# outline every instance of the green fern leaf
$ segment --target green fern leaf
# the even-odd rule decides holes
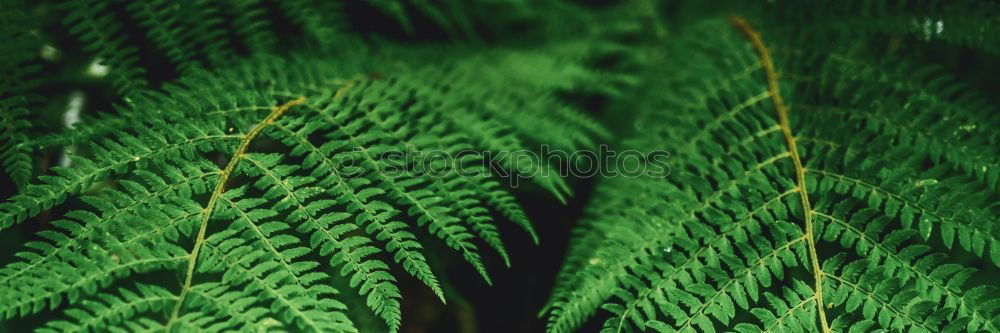
[[[737,16],[729,24],[715,20],[700,21],[680,35],[681,40],[660,49],[674,57],[649,81],[681,90],[643,97],[646,110],[640,113],[637,133],[628,145],[641,151],[665,149],[671,152],[671,173],[666,179],[649,177],[607,179],[601,184],[584,221],[577,229],[548,309],[550,332],[572,332],[601,307],[610,314],[603,332],[654,331],[867,331],[876,329],[919,332],[996,330],[998,316],[993,286],[968,283],[975,270],[947,260],[932,250],[936,241],[1000,265],[993,254],[998,235],[994,199],[996,184],[990,170],[997,156],[995,135],[966,125],[971,135],[954,130],[965,125],[995,122],[996,111],[932,72],[917,72],[893,59],[871,63],[862,46],[815,47],[778,28],[758,32]]]
[[[507,265],[510,261],[492,213],[508,217],[537,238],[521,207],[492,171],[479,166],[484,177],[470,178],[453,174],[440,177],[424,172],[393,174],[387,153],[415,148],[455,153],[469,149],[526,149],[529,143],[558,137],[557,143],[574,147],[593,143],[591,136],[608,134],[602,127],[562,105],[557,115],[545,115],[545,109],[559,104],[554,91],[598,78],[582,65],[564,65],[535,50],[506,56],[521,59],[503,63],[488,80],[517,81],[522,87],[504,92],[501,83],[462,84],[479,80],[474,69],[497,55],[460,50],[443,65],[409,58],[397,62],[395,50],[360,50],[346,62],[305,51],[283,58],[263,54],[215,69],[220,60],[202,56],[206,46],[197,33],[177,11],[208,3],[184,4],[179,8],[156,3],[131,5],[130,11],[153,30],[152,22],[162,20],[169,24],[155,26],[152,39],[182,71],[181,78],[152,91],[137,87],[117,114],[104,114],[61,134],[30,141],[33,147],[77,146],[68,166],[55,168],[0,205],[2,228],[12,228],[58,206],[88,205],[67,212],[0,271],[4,289],[0,311],[5,319],[55,310],[69,317],[48,322],[51,330],[174,331],[358,331],[344,294],[358,294],[389,331],[399,331],[404,320],[396,266],[418,279],[444,302],[444,289],[426,254],[427,242],[439,241],[459,254],[489,283],[481,246],[494,248]],[[122,282],[165,273],[178,276],[179,280],[129,286]],[[537,123],[514,119],[500,104],[523,103],[523,116],[549,120]],[[555,176],[531,178],[561,196],[569,189]],[[525,70],[525,66],[549,69],[544,76]],[[384,70],[378,77],[363,75],[373,68]],[[496,126],[484,136],[475,129]],[[536,159],[531,167],[549,167]],[[470,167],[489,162],[476,158]],[[556,118],[576,119],[566,125]],[[393,66],[375,66],[384,59]]]

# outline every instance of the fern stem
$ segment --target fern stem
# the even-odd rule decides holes
[[[768,49],[764,44],[759,33],[754,30],[744,18],[734,15],[729,18],[734,26],[744,33],[758,53],[760,61],[764,68],[767,80],[768,90],[777,113],[782,131],[784,135],[789,152],[794,165],[804,218],[805,235],[808,245],[814,279],[814,288],[818,312],[823,332],[832,332],[826,317],[822,292],[824,273],[820,266],[815,243],[813,221],[813,212],[806,187],[806,171],[802,164],[797,147],[796,139],[792,132],[788,115],[788,110],[781,97],[777,73]]]
[[[198,233],[188,259],[188,265],[185,280],[171,315],[164,327],[164,332],[169,332],[172,325],[178,317],[186,296],[190,290],[198,256],[206,235],[208,222],[212,214],[217,201],[225,191],[225,185],[235,169],[235,167],[244,156],[250,144],[259,134],[265,128],[270,125],[291,108],[305,101],[305,97],[300,97],[274,108],[270,114],[247,133],[241,141],[239,146],[222,172],[205,208],[203,209]]]

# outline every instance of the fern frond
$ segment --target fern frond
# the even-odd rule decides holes
[[[38,330],[42,332],[89,332],[111,327],[120,329],[134,325],[129,323],[122,323],[123,320],[134,321],[142,320],[135,317],[137,313],[150,312],[164,312],[177,301],[177,296],[165,289],[152,285],[136,284],[135,290],[121,288],[114,294],[98,294],[91,300],[82,302],[82,307],[65,311],[73,322],[60,320],[48,322],[46,327]]]
[[[180,21],[182,15],[179,14],[182,4],[166,1],[145,1],[129,3],[128,9],[137,19],[139,23],[149,30],[149,35],[175,65],[179,67],[182,72],[190,70],[192,66],[198,66],[194,42],[184,37],[185,30]]]
[[[31,29],[35,28],[30,19],[25,4],[18,1],[12,1],[2,5],[0,17],[0,35],[5,40],[0,58],[0,106],[0,160],[6,173],[20,189],[24,187],[33,174],[33,164],[31,158],[31,149],[28,143],[28,131],[31,126],[29,119],[31,108],[35,107],[39,98],[33,92],[42,82],[36,77],[40,67],[34,63],[38,58],[37,51],[41,46],[41,40],[31,34]]]
[[[94,55],[97,60],[110,68],[108,73],[114,86],[119,93],[125,97],[129,97],[147,86],[149,82],[144,78],[145,70],[137,65],[138,59],[136,47],[126,44],[126,38],[121,29],[121,24],[111,15],[110,2],[85,0],[66,1],[63,5],[67,13],[63,21],[69,28],[69,32],[76,36],[84,43],[84,50]]]
[[[103,140],[92,144],[88,149],[92,151],[92,158],[75,158],[73,168],[52,168],[56,175],[39,177],[42,183],[28,185],[23,192],[10,198],[7,202],[0,204],[0,227],[7,228],[64,201],[67,196],[87,191],[96,183],[111,175],[122,173],[134,166],[142,167],[161,164],[165,161],[191,155],[223,145],[228,141],[239,139],[239,135],[227,134],[222,128],[214,128],[208,124],[180,124],[174,128],[164,128],[162,132],[148,128],[136,128],[138,136]]]
[[[479,193],[480,199],[486,202],[493,207],[503,216],[527,232],[532,239],[537,245],[539,238],[534,228],[530,222],[524,210],[518,203],[514,197],[499,183],[494,180],[485,180],[476,184],[476,193]]]
[[[4,145],[0,149],[0,155],[5,171],[18,186],[25,186],[31,176],[33,168],[29,151],[26,147],[26,142],[29,140],[25,134],[26,130],[30,127],[30,123],[24,118],[28,114],[28,110],[17,106],[16,101],[5,100],[5,105],[0,105],[3,110],[3,114],[0,119],[0,125],[5,129],[1,139]]]
[[[894,230],[886,233],[879,239],[880,235],[892,220],[871,208],[857,210],[851,218],[818,213],[817,226],[822,232],[823,239],[830,242],[839,241],[844,246],[854,248],[858,254],[865,257],[868,265],[873,267],[877,265],[889,272],[894,272],[890,278],[898,278],[928,300],[941,303],[944,307],[955,309],[957,316],[974,330],[996,330],[1000,314],[995,307],[982,300],[995,288],[988,286],[982,286],[963,291],[963,284],[977,270],[946,262],[947,256],[940,253],[931,253],[932,247],[921,244],[903,244],[908,240],[918,238],[918,231],[911,229]],[[831,209],[838,215],[850,210],[851,201],[844,201]],[[835,270],[837,263],[843,259],[830,259],[830,267],[823,270]]]
[[[508,190],[493,179],[419,173],[391,174],[392,161],[382,153],[413,148],[454,152],[483,147],[481,139],[501,141],[494,149],[523,149],[547,135],[518,127],[529,122],[508,123],[491,137],[470,138],[468,127],[480,128],[503,110],[476,108],[474,119],[457,115],[469,104],[545,95],[545,102],[520,105],[527,118],[545,114],[543,108],[560,103],[552,98],[556,90],[576,84],[552,82],[504,95],[477,86],[422,89],[428,72],[471,80],[477,73],[457,71],[444,65],[399,60],[378,76],[358,75],[374,67],[370,62],[394,56],[390,50],[367,61],[341,61],[314,54],[298,54],[287,60],[264,55],[234,64],[225,71],[192,64],[178,81],[138,94],[115,115],[102,116],[99,123],[81,124],[67,134],[39,139],[36,144],[58,146],[82,141],[70,167],[58,168],[0,206],[5,229],[77,197],[92,207],[68,213],[42,234],[47,240],[20,254],[23,259],[0,269],[6,290],[0,310],[7,318],[75,306],[102,293],[122,295],[109,287],[136,274],[176,272],[182,280],[178,290],[163,285],[175,298],[166,311],[136,311],[113,325],[123,330],[210,331],[250,330],[357,331],[340,292],[331,286],[340,281],[363,297],[369,309],[384,322],[389,331],[398,331],[402,324],[401,291],[390,261],[418,279],[444,302],[444,290],[427,257],[416,228],[422,228],[461,255],[489,283],[479,242],[496,249],[506,264],[510,262],[491,213],[498,212],[534,234],[524,212]],[[577,132],[558,143],[577,146],[594,142],[585,137],[604,130],[564,109],[561,117],[582,120],[568,125],[546,121],[551,138]],[[574,74],[559,74],[555,81],[586,81],[594,78],[575,70]],[[447,64],[482,60],[473,56],[454,56]],[[525,59],[550,67],[557,64],[536,55]],[[489,79],[508,80],[531,73],[520,71]],[[521,62],[504,66],[532,66]]]
[[[270,316],[270,312],[267,308],[256,305],[257,297],[249,296],[242,290],[232,288],[222,283],[201,283],[191,288],[192,303],[199,307],[201,311],[193,311],[181,317],[182,322],[205,322],[205,318],[223,318],[228,317],[229,319],[213,323],[211,327],[218,330],[227,329],[259,331],[285,331],[289,330],[281,322]]]
[[[991,277],[1000,267],[1000,116],[991,89],[1000,42],[998,4],[985,0],[786,1],[618,1],[504,0],[462,1],[190,0],[25,2],[10,0],[0,5],[0,164],[13,185],[0,203],[0,235],[12,257],[0,259],[0,328],[18,331],[37,323],[40,332],[401,332],[426,324],[407,310],[426,307],[426,297],[409,299],[412,286],[451,304],[457,323],[443,327],[465,329],[473,302],[451,297],[466,284],[494,284],[486,263],[497,258],[510,268],[519,253],[502,232],[506,219],[538,243],[540,238],[517,194],[520,186],[570,205],[559,211],[543,207],[530,216],[576,217],[575,191],[588,202],[575,222],[549,301],[540,313],[549,332],[841,332],[896,331],[919,332],[1000,331],[1000,290]],[[565,180],[586,161],[610,178]],[[572,159],[604,141],[616,147],[610,157]],[[636,164],[626,154],[646,153]],[[445,255],[460,255],[458,268]],[[483,279],[456,280],[474,273]]]
[[[284,282],[286,291],[292,287],[299,290],[284,297],[300,300],[304,303],[319,303],[319,299],[312,299],[320,296],[325,292],[321,290],[312,290],[310,283],[328,278],[325,274],[310,271],[319,264],[311,261],[299,261],[298,258],[308,252],[308,248],[300,246],[297,237],[287,233],[281,233],[291,228],[287,223],[271,220],[278,212],[264,208],[258,208],[267,200],[252,198],[239,199],[243,194],[242,188],[228,191],[222,198],[223,206],[218,212],[220,219],[234,221],[230,225],[230,230],[246,239],[254,239],[252,247],[263,248],[263,255],[278,268],[267,276],[268,280]]]
[[[225,4],[214,1],[202,0],[194,0],[185,6],[181,6],[177,13],[182,21],[188,28],[184,30],[193,44],[200,49],[208,67],[225,67],[227,63],[236,57],[236,52],[229,39],[236,36],[230,36],[229,26],[227,26],[227,17],[222,14]],[[266,22],[264,18],[258,18],[262,21]]]
[[[212,178],[218,175],[202,164],[201,168],[193,166],[183,168],[167,167],[162,176],[145,171],[136,172],[147,184],[128,181],[120,182],[128,191],[107,190],[100,196],[87,197],[83,199],[96,208],[100,215],[85,211],[75,211],[66,214],[67,219],[52,222],[60,231],[47,231],[42,234],[46,241],[32,243],[33,250],[17,254],[25,261],[12,263],[0,270],[0,281],[13,292],[4,294],[4,305],[0,309],[8,318],[18,313],[22,315],[38,312],[48,304],[50,308],[60,305],[63,295],[68,294],[69,302],[74,302],[81,293],[88,294],[109,283],[112,276],[126,276],[132,273],[172,266],[184,257],[184,251],[176,246],[163,243],[179,238],[179,232],[190,234],[200,210],[193,201],[174,198],[180,196],[185,197],[206,192]]]
[[[203,243],[202,272],[213,272],[224,271],[221,283],[229,288],[240,290],[242,294],[270,302],[269,313],[275,321],[290,323],[285,325],[308,331],[323,331],[338,327],[342,330],[351,326],[344,315],[336,310],[337,303],[325,302],[319,297],[333,293],[320,285],[314,286],[306,285],[304,281],[288,272],[289,266],[281,260],[255,247],[237,236],[233,237],[235,233],[223,231],[212,235]],[[204,313],[197,310],[205,304],[194,295],[183,314],[172,320],[168,319],[167,324],[183,325],[190,316],[201,318],[207,322],[223,323],[227,325],[235,325],[234,329],[223,327],[219,330],[236,329],[252,323],[245,321],[235,321],[227,319],[231,314],[222,312]],[[198,290],[202,284],[192,285],[189,290]],[[260,323],[255,325],[275,326],[275,324]],[[285,282],[299,284],[285,286]],[[189,295],[198,293],[189,291]]]
[[[279,5],[287,16],[301,26],[309,36],[311,40],[322,48],[332,47],[347,40],[344,24],[345,19],[343,15],[343,4],[338,2],[309,0],[279,1]]]
[[[345,158],[360,164],[366,169],[363,173],[355,176],[369,178],[382,193],[386,193],[393,200],[408,207],[407,213],[417,221],[418,226],[427,226],[431,233],[445,241],[448,246],[461,252],[463,256],[489,284],[489,278],[475,245],[467,241],[471,236],[465,227],[458,224],[459,220],[452,216],[448,208],[437,204],[438,198],[429,190],[416,188],[426,179],[402,177],[398,178],[388,176],[377,156],[386,151],[388,147],[376,145],[387,135],[373,128],[360,132],[364,125],[361,121],[342,120],[329,115],[332,105],[315,111],[335,130],[327,134],[326,150],[337,151]],[[350,114],[341,114],[346,118]]]
[[[637,134],[626,144],[641,151],[670,150],[672,174],[664,178],[605,179],[575,236],[548,308],[550,332],[566,332],[577,328],[600,307],[611,313],[603,331],[715,331],[722,328],[745,332],[782,330],[805,331],[905,330],[926,332],[995,329],[997,314],[992,286],[966,285],[973,272],[930,251],[938,240],[949,250],[958,238],[957,247],[1000,265],[994,253],[997,232],[995,182],[987,169],[974,171],[997,158],[995,134],[972,127],[963,133],[964,124],[991,124],[997,120],[990,107],[933,71],[910,76],[911,67],[867,60],[871,53],[855,43],[830,52],[829,47],[782,46],[799,40],[779,29],[757,32],[739,17],[730,25],[716,20],[701,21],[681,35],[684,42],[665,48],[675,59],[657,75],[670,78],[649,80],[682,89],[654,97],[639,116]],[[947,152],[959,146],[962,153]],[[795,250],[778,251],[785,245]]]
[[[386,270],[390,267],[380,260],[364,258],[382,252],[378,248],[367,245],[373,242],[369,238],[362,236],[344,237],[349,233],[356,231],[358,226],[350,223],[335,225],[347,219],[351,215],[346,213],[329,213],[320,215],[322,211],[336,204],[330,199],[309,201],[309,198],[324,193],[322,189],[310,186],[316,181],[311,177],[287,177],[297,167],[278,164],[281,156],[273,155],[249,155],[246,159],[253,167],[245,172],[252,176],[265,175],[258,181],[257,186],[268,192],[268,196],[281,195],[282,199],[273,207],[278,211],[294,208],[287,218],[294,221],[307,220],[299,229],[313,232],[311,247],[320,249],[320,255],[328,255],[336,250],[330,264],[336,266],[344,262],[343,275],[351,273],[351,287],[359,287],[362,295],[370,294],[368,306],[391,325],[398,325],[400,318],[399,291],[394,279]],[[435,279],[429,269],[422,274],[428,274],[428,281],[439,297],[443,298]]]
[[[339,168],[342,164],[341,160],[335,160],[335,154],[313,144],[308,138],[311,133],[326,125],[316,122],[306,122],[299,120],[287,120],[287,125],[278,122],[274,127],[281,132],[283,142],[293,148],[291,156],[304,156],[303,167],[312,169],[310,176],[320,180],[315,184],[317,188],[326,188],[328,193],[336,198],[339,204],[347,206],[347,213],[354,214],[356,223],[366,227],[365,231],[374,236],[377,240],[386,242],[386,249],[394,253],[394,260],[402,265],[406,271],[412,274],[431,288],[443,300],[443,295],[438,282],[422,253],[422,247],[406,225],[394,219],[399,212],[387,203],[369,198],[384,192],[380,189],[369,187],[371,181],[365,178],[347,178]],[[344,259],[350,260],[353,270],[367,274],[374,269],[381,271],[381,263],[364,264],[361,257],[353,254],[345,254]],[[362,246],[370,242],[366,237],[353,237],[350,243],[339,246],[342,251],[347,251],[352,246]],[[378,249],[374,247],[362,247],[359,253],[367,255]],[[348,224],[344,228],[352,226]]]
[[[228,12],[234,17],[233,24],[236,34],[240,36],[249,49],[253,52],[257,53],[261,53],[272,50],[278,45],[277,37],[266,17],[267,13],[267,8],[265,8],[263,1],[255,0],[245,1],[244,0],[227,2],[223,9]]]

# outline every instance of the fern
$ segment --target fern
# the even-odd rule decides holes
[[[495,271],[524,259],[507,231],[520,228],[534,244],[554,234],[580,209],[549,298],[537,320],[515,325],[557,332],[717,332],[1000,331],[1000,291],[992,277],[1000,266],[1000,135],[993,74],[998,50],[996,3],[974,0],[812,1],[452,1],[195,0],[10,2],[0,3],[0,74],[0,158],[4,174],[0,215],[0,329],[48,332],[354,332],[419,330],[425,319],[409,312],[428,300],[455,313],[455,323],[427,325],[431,329],[467,328],[470,309],[481,316],[534,308],[535,286],[511,282]],[[624,152],[669,153],[669,175],[628,175],[657,161],[630,162],[624,154],[604,168],[618,176],[562,178],[588,161],[519,152],[588,151],[604,144]],[[459,295],[472,287],[492,285],[522,293],[515,310],[490,298],[488,309]],[[545,274],[518,266],[517,277]],[[529,267],[549,266],[542,254]],[[522,203],[545,197],[553,204]]]
[[[30,18],[24,11],[24,4],[16,1],[3,3],[3,14],[0,14],[0,34],[6,42],[4,48],[1,71],[3,78],[0,82],[0,125],[3,129],[0,139],[0,156],[5,172],[19,187],[23,187],[32,176],[32,163],[30,155],[31,150],[25,144],[31,125],[29,118],[29,107],[37,105],[38,96],[31,92],[42,83],[33,77],[39,70],[36,51],[40,46],[40,40],[32,36],[26,27]]]
[[[510,266],[494,214],[508,218],[537,238],[521,207],[489,167],[481,170],[485,177],[437,176],[422,172],[393,173],[387,152],[529,150],[529,143],[554,141],[566,149],[593,144],[593,138],[608,135],[604,128],[562,103],[555,93],[604,80],[582,60],[589,55],[586,44],[493,51],[454,46],[445,52],[364,42],[329,19],[343,14],[321,2],[290,2],[277,6],[308,34],[300,47],[281,55],[261,2],[239,2],[248,12],[231,12],[220,4],[206,1],[110,3],[71,1],[57,8],[70,13],[66,21],[87,51],[111,68],[109,80],[123,103],[68,130],[29,140],[17,131],[26,126],[21,110],[9,113],[10,140],[3,155],[14,179],[26,179],[22,148],[76,147],[66,166],[53,167],[0,205],[0,227],[7,229],[67,207],[0,270],[3,319],[57,310],[64,317],[48,321],[40,331],[358,331],[346,303],[355,292],[391,332],[400,331],[402,320],[400,273],[411,275],[444,302],[446,293],[426,251],[435,238],[464,258],[486,283],[491,283],[481,246],[489,246]],[[177,71],[178,79],[150,82],[137,58],[158,51]],[[129,46],[117,17],[127,16],[155,48]],[[570,195],[568,186],[556,175],[534,179],[560,199]],[[331,57],[327,52],[342,40],[360,46]],[[17,98],[32,85],[5,86],[3,92]],[[242,56],[232,37],[252,51]],[[257,24],[227,24],[225,15],[238,15],[236,22]],[[534,159],[531,167],[548,168],[544,161]],[[177,276],[177,280],[152,278],[159,275]]]
[[[458,252],[488,281],[472,229],[501,252],[493,221],[469,218],[469,211],[487,212],[489,201],[471,197],[450,201],[439,197],[452,189],[427,177],[386,177],[378,153],[391,147],[403,148],[405,138],[394,137],[406,123],[379,122],[378,112],[399,109],[369,110],[364,99],[386,89],[406,89],[408,75],[377,80],[359,79],[321,89],[323,79],[280,84],[257,91],[241,90],[246,94],[233,101],[199,101],[195,95],[211,96],[218,88],[182,92],[173,96],[191,96],[196,106],[134,100],[140,109],[161,111],[156,120],[136,120],[122,126],[113,138],[101,139],[88,149],[94,158],[75,158],[75,168],[62,169],[9,200],[3,210],[6,227],[54,205],[106,178],[133,173],[151,179],[145,183],[125,176],[104,193],[83,198],[98,212],[74,211],[66,214],[71,218],[53,223],[62,231],[47,231],[35,250],[20,254],[27,260],[7,267],[2,277],[13,292],[5,294],[4,314],[33,314],[47,305],[55,308],[67,294],[71,302],[109,283],[111,278],[160,269],[181,269],[185,284],[172,295],[176,299],[165,329],[178,322],[200,323],[183,319],[196,313],[207,321],[213,314],[199,312],[202,305],[186,297],[199,286],[198,273],[223,272],[221,283],[228,288],[260,289],[257,299],[272,299],[277,319],[294,328],[318,330],[351,330],[350,321],[331,321],[329,316],[343,306],[329,297],[337,292],[317,282],[331,278],[314,269],[319,263],[300,258],[313,250],[329,259],[362,295],[368,296],[368,305],[395,331],[400,324],[399,293],[387,262],[374,256],[383,252],[443,298],[443,293],[410,226],[402,221],[401,210]],[[290,148],[288,156],[247,152],[257,136],[268,136]],[[417,103],[408,115],[424,119],[441,116],[442,110]],[[361,161],[362,175],[348,175],[341,162],[349,157]],[[232,156],[221,171],[204,159],[216,152]],[[64,270],[100,262],[109,264],[100,270],[79,270],[80,276],[64,274]],[[175,166],[200,165],[196,172],[172,171],[169,182],[158,174]],[[139,219],[157,223],[142,231],[121,229]],[[278,103],[294,90],[304,95],[272,108],[268,101]],[[214,320],[203,323],[202,329],[233,329]],[[235,187],[232,178],[245,176],[253,187]],[[482,185],[466,182],[452,185],[471,191]],[[447,141],[423,137],[424,141],[434,145],[448,145]],[[190,250],[175,242],[195,237]],[[270,114],[255,124],[252,117],[270,109]],[[122,246],[117,243],[144,244],[149,248]],[[286,158],[301,158],[297,165],[286,162]],[[92,250],[79,252],[79,246],[94,246]],[[104,233],[119,235],[115,243]],[[199,195],[208,195],[207,201],[196,201]],[[242,266],[247,272],[231,271]]]
[[[647,151],[659,149],[671,151],[671,174],[664,178],[617,178],[602,180],[574,236],[546,312],[550,332],[567,332],[578,328],[601,308],[607,316],[602,332],[652,331],[666,332],[763,331],[996,331],[999,320],[996,285],[974,278],[976,269],[948,258],[942,251],[964,251],[1000,266],[1000,245],[996,215],[998,143],[995,131],[997,109],[939,69],[870,47],[883,31],[892,32],[906,26],[884,18],[859,24],[894,27],[861,31],[842,26],[786,27],[752,23],[736,15],[729,19],[693,19],[670,41],[649,51],[664,54],[647,62],[658,69],[646,77],[656,93],[638,89],[639,121],[627,147]],[[780,2],[751,17],[763,22],[788,14],[836,21],[838,12],[823,14]],[[943,39],[992,50],[991,35],[942,35]],[[758,13],[754,6],[733,6],[751,14]],[[881,8],[881,2],[854,4]],[[892,13],[910,20],[912,14]],[[851,11],[852,20],[864,18]]]

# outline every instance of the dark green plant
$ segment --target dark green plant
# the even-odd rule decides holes
[[[532,149],[528,143],[545,143],[568,149],[588,148],[606,130],[554,96],[557,91],[588,90],[600,93],[606,79],[584,62],[599,51],[583,37],[542,46],[489,49],[461,46],[404,46],[365,38],[346,27],[347,3],[320,1],[152,1],[118,2],[79,0],[54,5],[5,3],[2,14],[8,61],[4,61],[4,166],[20,190],[0,205],[0,228],[9,229],[37,216],[58,214],[0,270],[0,314],[7,319],[56,309],[63,317],[48,321],[40,331],[357,331],[341,295],[346,287],[356,292],[389,332],[399,330],[402,318],[397,274],[411,274],[444,302],[444,291],[426,251],[433,237],[456,252],[490,283],[480,248],[487,245],[510,265],[494,216],[516,223],[538,241],[524,211],[492,169],[482,169],[482,177],[388,172],[398,164],[385,153],[416,150],[501,152]],[[37,29],[52,28],[31,22],[35,11],[65,14],[64,25],[97,67],[108,66],[105,82],[113,87],[112,112],[93,113],[64,131],[41,128],[42,116],[26,110],[45,108],[44,86],[60,84],[58,75],[38,77],[39,49],[48,42]],[[457,3],[415,2],[447,31],[472,19]],[[562,199],[570,189],[555,171],[547,176],[520,174]],[[38,171],[30,155],[54,149],[66,151],[61,165]],[[493,161],[509,172],[550,168],[540,159],[501,160]],[[413,28],[397,2],[373,2],[369,15],[385,7],[411,32]],[[285,42],[275,26],[301,31],[305,37]],[[462,159],[470,167],[484,167],[480,160]]]
[[[488,255],[512,265],[500,230],[508,221],[538,243],[537,226],[582,205],[583,216],[572,229],[565,259],[537,325],[551,332],[882,331],[933,332],[1000,331],[1000,292],[994,279],[1000,271],[1000,140],[996,71],[1000,39],[1000,6],[988,1],[657,1],[199,0],[25,2],[0,0],[0,159],[5,175],[0,221],[0,330],[125,332],[278,331],[356,332],[405,330],[409,280],[441,303],[462,300],[449,277],[451,256],[489,285]],[[670,175],[567,180],[558,176],[571,165],[554,165],[544,156],[504,154],[547,146],[568,151],[589,150],[607,142],[616,150],[669,151]],[[399,152],[494,153],[459,160],[467,174],[425,172],[415,166],[457,167],[430,159],[398,160]],[[518,200],[535,189],[568,205],[530,213]],[[527,189],[512,189],[505,180],[530,179]]]
[[[995,279],[976,273],[979,266],[993,271],[1000,262],[1000,167],[1000,112],[974,82],[963,82],[919,55],[933,48],[970,47],[968,53],[988,55],[996,50],[997,6],[988,3],[915,1],[775,2],[764,4],[735,3],[718,8],[678,10],[675,32],[651,44],[648,63],[652,69],[625,107],[638,112],[637,128],[625,146],[641,150],[661,149],[671,152],[670,176],[603,179],[570,243],[569,253],[545,313],[552,332],[571,332],[600,309],[607,315],[602,332],[662,331],[917,332],[997,331],[1000,327],[1000,300]]]

